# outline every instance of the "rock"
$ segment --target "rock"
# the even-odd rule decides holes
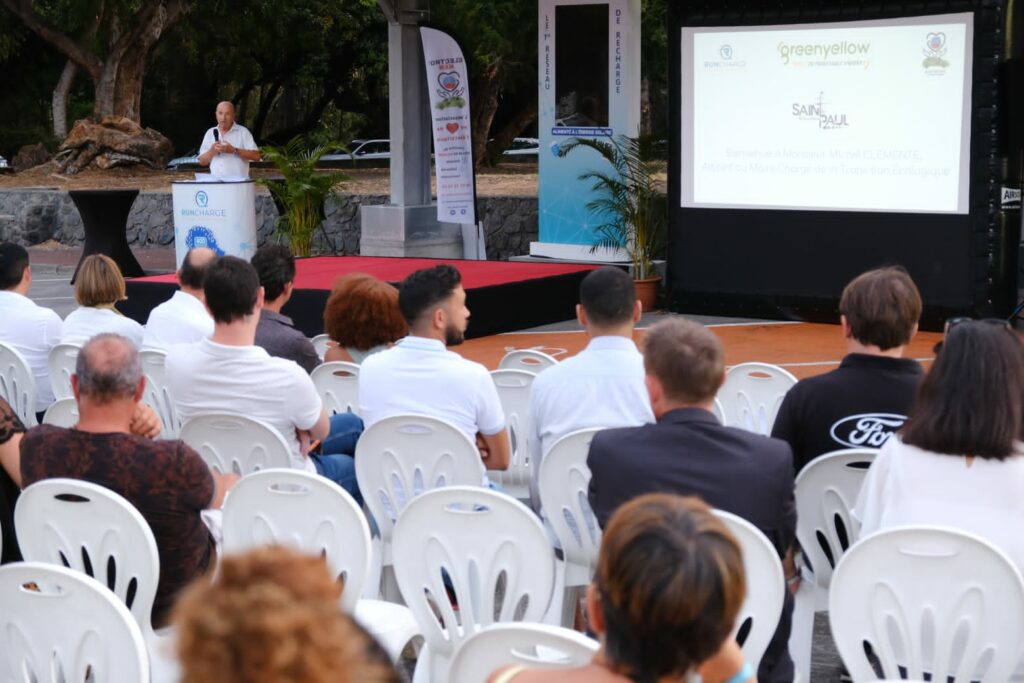
[[[42,164],[47,162],[51,158],[50,154],[42,143],[22,146],[12,160],[12,166],[16,172],[21,172]]]
[[[144,129],[136,123],[124,117],[106,116],[98,123],[85,119],[77,120],[55,157],[61,172],[74,174],[90,165],[103,169],[140,164],[156,169],[164,168],[173,154],[173,147],[169,139],[153,129]]]

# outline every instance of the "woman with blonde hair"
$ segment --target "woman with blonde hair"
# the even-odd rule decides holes
[[[705,683],[745,683],[755,677],[752,667],[744,661],[739,647],[730,636],[747,591],[740,548],[722,521],[699,498],[662,494],[645,494],[625,504],[613,514],[604,530],[595,576],[587,592],[588,621],[602,646],[589,665],[570,669],[529,670],[524,667],[508,667],[492,675],[488,683],[657,683],[688,680],[698,672]]]
[[[216,578],[206,577],[197,581],[180,600],[174,613],[182,683],[398,683],[399,678],[382,648],[352,618],[342,612],[339,603],[343,584],[331,576],[323,559],[274,546],[223,558]]]
[[[362,273],[351,273],[338,279],[325,307],[324,316],[324,330],[333,342],[325,355],[324,361],[346,361],[360,363],[369,355],[387,348],[396,341],[408,334],[408,326],[398,307],[398,292],[395,287],[370,275]]]
[[[115,307],[116,303],[127,299],[125,281],[116,262],[104,254],[91,254],[83,260],[77,273],[74,289],[79,308],[68,315],[64,322],[60,342],[81,345],[97,334],[104,333],[114,333],[128,338],[137,348],[141,346],[144,332],[142,325],[120,313]]]

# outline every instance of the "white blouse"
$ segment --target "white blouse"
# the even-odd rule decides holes
[[[1024,572],[1024,444],[1016,443],[1014,454],[1002,461],[979,458],[970,461],[964,456],[939,454],[906,444],[895,436],[882,447],[867,474],[853,511],[854,516],[861,521],[861,537],[894,526],[916,524],[931,524],[958,528],[988,540],[1008,555],[1020,569]]]
[[[80,307],[68,315],[64,322],[60,343],[66,343],[82,345],[92,337],[101,333],[112,333],[122,335],[134,343],[137,348],[141,347],[144,332],[144,328],[137,322],[114,311],[106,308]]]

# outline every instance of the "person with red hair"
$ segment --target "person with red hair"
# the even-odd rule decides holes
[[[344,361],[360,363],[369,355],[385,349],[393,343],[408,334],[408,326],[399,309],[397,288],[370,275],[362,273],[352,273],[338,278],[324,310],[324,329],[332,342],[325,356],[324,361]]]

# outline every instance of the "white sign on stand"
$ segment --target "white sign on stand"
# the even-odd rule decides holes
[[[201,247],[211,248],[219,255],[232,255],[248,260],[255,252],[257,245],[255,206],[255,185],[252,180],[235,182],[211,182],[177,181],[172,184],[172,193],[176,263],[180,267],[187,252],[191,249]]]

